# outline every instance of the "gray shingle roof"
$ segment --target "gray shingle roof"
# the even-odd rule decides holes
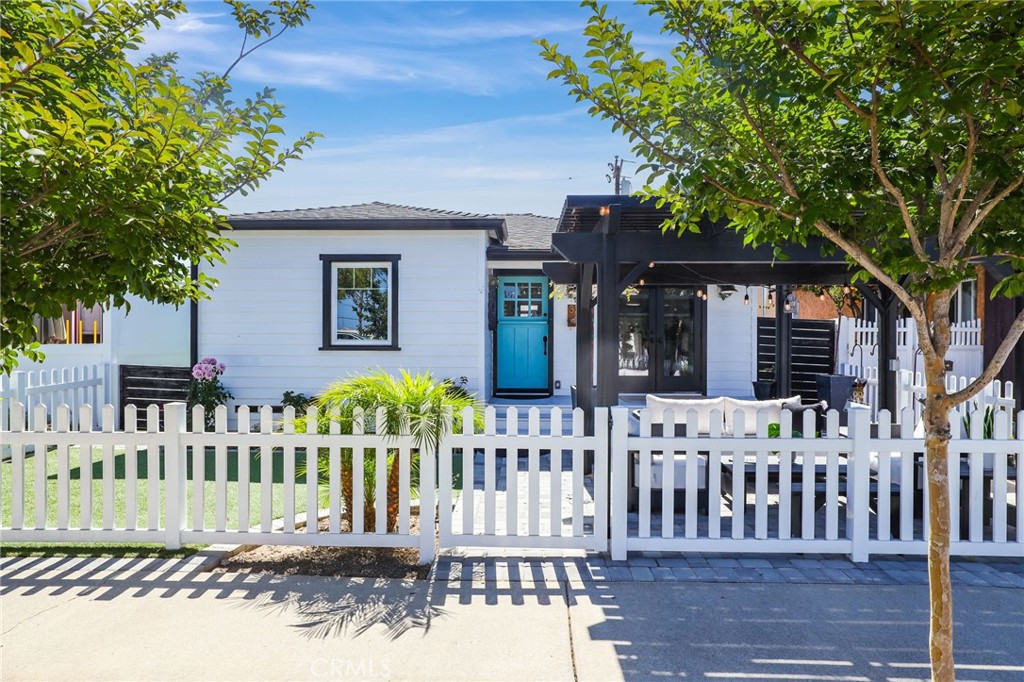
[[[285,221],[314,220],[393,220],[426,219],[478,218],[495,217],[482,214],[407,206],[380,202],[371,202],[362,204],[317,208],[267,211],[263,212],[235,214],[228,217],[230,223],[240,223],[250,221],[280,220]]]
[[[551,234],[556,230],[558,223],[557,218],[525,213],[527,214],[496,214],[491,217],[505,218],[508,235],[505,245],[510,251],[527,250],[549,251],[551,247]]]
[[[230,215],[227,220],[237,229],[327,229],[487,229],[497,242],[490,247],[509,254],[519,252],[549,252],[551,247],[551,234],[557,229],[558,219],[529,213],[497,214],[484,214],[408,206],[381,202],[352,205],[303,209],[281,210]]]

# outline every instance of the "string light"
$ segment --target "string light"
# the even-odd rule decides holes
[[[744,305],[749,306],[750,304],[749,287],[747,287],[745,292],[744,301]]]
[[[645,284],[645,280],[644,278],[640,278],[638,283],[639,283],[640,286],[644,286]]]
[[[650,261],[648,265],[649,268],[654,268],[656,264],[654,261]]]
[[[767,301],[767,305],[770,307],[774,306],[774,294],[772,290],[769,290]]]

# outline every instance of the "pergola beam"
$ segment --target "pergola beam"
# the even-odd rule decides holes
[[[716,233],[702,233],[664,234],[659,231],[623,231],[617,245],[619,262],[646,263],[653,260],[657,263],[712,264],[730,263],[734,265],[783,263],[787,261],[777,258],[773,249],[767,246],[752,247],[743,244],[742,236],[730,230]],[[599,262],[602,258],[602,233],[557,232],[552,235],[552,246],[569,262]],[[834,266],[845,262],[842,254],[821,255],[821,240],[809,240],[807,246],[787,245],[781,250],[789,260],[805,264],[826,264]],[[601,228],[609,216],[604,216],[597,227]]]

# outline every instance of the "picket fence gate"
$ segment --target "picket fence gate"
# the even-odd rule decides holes
[[[858,376],[863,376],[872,368],[877,371],[880,357],[879,346],[879,332],[877,322],[870,322],[854,318],[840,317],[838,323],[837,363],[856,367]],[[956,375],[973,376],[980,375],[985,367],[983,345],[981,341],[982,329],[980,320],[971,320],[952,324],[950,328],[950,344],[945,358],[952,363],[952,370]],[[916,323],[911,317],[897,320],[896,333],[897,348],[896,357],[900,369],[912,372],[923,371],[923,363],[921,362]]]
[[[421,454],[412,434],[386,432],[384,415],[356,413],[349,424],[311,408],[297,421],[292,407],[277,421],[268,406],[253,414],[244,406],[237,410],[237,429],[228,430],[228,409],[219,406],[208,431],[201,406],[189,412],[182,403],[166,404],[162,428],[157,405],[148,407],[147,431],[135,431],[136,407],[125,408],[124,430],[116,431],[113,406],[100,409],[100,429],[94,431],[92,406],[80,406],[76,429],[69,406],[34,405],[30,421],[23,405],[14,402],[2,441],[11,450],[0,467],[0,529],[6,542],[158,542],[175,549],[186,543],[216,543],[404,547],[418,548],[422,562],[430,561],[438,547],[494,547],[608,551],[618,560],[631,551],[794,553],[844,553],[861,562],[876,554],[924,554],[927,550],[927,488],[922,484],[924,440],[914,435],[912,410],[905,410],[898,425],[883,410],[874,424],[866,410],[852,411],[848,430],[841,429],[834,410],[820,426],[808,412],[794,429],[791,413],[758,413],[753,428],[746,428],[742,409],[731,418],[732,432],[725,432],[718,410],[703,433],[695,410],[685,415],[597,407],[595,435],[585,435],[583,410],[573,410],[571,429],[563,433],[561,409],[552,408],[547,431],[536,406],[526,411],[527,432],[520,433],[520,411],[508,407],[500,434],[495,408],[487,408],[479,431],[470,412],[462,415],[461,426],[438,442],[437,457]],[[1024,556],[1024,509],[1018,500],[1020,460],[1024,453],[1024,414],[998,410],[987,435],[981,413],[973,414],[967,434],[955,418],[949,456],[954,555]]]

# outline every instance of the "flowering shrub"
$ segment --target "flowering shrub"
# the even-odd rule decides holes
[[[234,396],[226,390],[219,378],[226,370],[226,365],[211,357],[205,357],[191,369],[193,378],[189,385],[188,398],[188,404],[189,408],[200,404],[204,409],[205,425],[208,430],[214,428],[214,411],[217,406],[225,403]]]

